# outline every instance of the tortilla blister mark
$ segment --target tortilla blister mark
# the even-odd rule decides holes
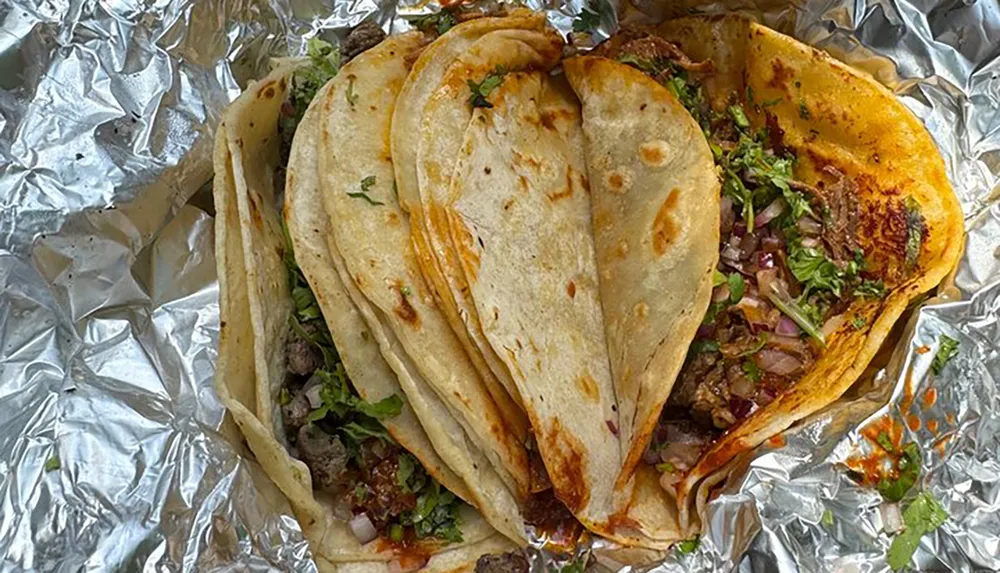
[[[622,437],[627,456],[616,479],[618,488],[628,483],[645,449],[712,295],[712,273],[718,260],[720,188],[710,150],[698,124],[667,89],[639,71],[615,61],[593,57],[577,57],[563,63],[567,76],[583,103],[583,121],[592,189],[593,225],[607,338],[622,424]],[[653,538],[665,537],[652,531],[653,524],[640,522],[641,529]]]
[[[433,43],[415,64],[401,91],[400,102],[394,114],[392,125],[392,151],[401,207],[411,215],[411,228],[414,246],[421,268],[444,315],[513,430],[524,442],[529,438],[530,428],[510,373],[485,339],[474,307],[467,299],[467,295],[461,288],[451,289],[441,263],[434,255],[427,227],[427,216],[421,204],[418,189],[417,155],[424,108],[453,62],[468,57],[469,52],[480,54],[483,48],[480,39],[498,31],[541,31],[546,24],[541,14],[516,12],[519,16],[475,20],[457,26]],[[461,89],[468,89],[464,83]]]
[[[541,72],[510,72],[491,97],[492,109],[475,109],[465,134],[449,189],[450,205],[445,206],[453,244],[479,315],[487,317],[482,326],[493,349],[507,362],[534,427],[538,445],[557,496],[583,523],[601,532],[613,508],[612,486],[622,459],[619,441],[613,430],[618,424],[599,301],[579,106],[564,79]]]
[[[407,74],[407,62],[424,41],[418,34],[392,37],[349,63],[331,83],[330,92],[324,100],[320,140],[319,172],[324,208],[332,225],[326,241],[342,281],[378,342],[384,358],[397,375],[404,392],[439,455],[467,484],[474,503],[493,526],[513,539],[524,542],[524,527],[513,492],[517,482],[510,478],[511,472],[526,472],[526,454],[514,435],[507,433],[500,416],[488,393],[478,383],[478,376],[428,293],[411,247],[409,225],[392,192],[393,171],[388,148],[389,125],[399,87]],[[374,177],[376,182],[368,193],[383,205],[374,205],[348,195],[365,177]],[[344,96],[349,83],[356,97],[373,111],[355,115]],[[402,294],[419,325],[397,312]],[[399,224],[385,225],[386,216],[394,216]]]
[[[754,93],[756,100],[778,102],[767,110],[784,134],[784,143],[799,156],[795,177],[810,185],[823,185],[823,167],[832,166],[857,182],[862,208],[859,239],[869,260],[886,279],[889,294],[881,302],[881,312],[867,331],[841,330],[828,343],[829,347],[802,379],[771,403],[756,412],[716,442],[678,486],[682,522],[693,522],[706,503],[707,490],[698,483],[722,469],[728,461],[836,400],[858,379],[907,305],[939,283],[957,263],[963,245],[963,215],[948,181],[942,159],[926,129],[882,84],[826,54],[743,18],[728,17],[715,19],[687,18],[665,23],[657,32],[678,44],[694,59],[713,57],[723,79],[714,88],[727,90],[725,94],[708,92],[714,106],[732,94]],[[908,196],[919,204],[927,229],[913,277],[901,279],[902,255],[886,237],[885,226],[892,206]],[[873,303],[857,300],[846,312],[868,312]],[[751,122],[762,123],[761,113],[752,109]],[[689,514],[693,496],[697,515]]]

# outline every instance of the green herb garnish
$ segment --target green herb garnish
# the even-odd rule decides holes
[[[919,546],[921,538],[926,534],[934,531],[948,520],[949,514],[931,494],[927,491],[919,493],[902,514],[906,529],[894,538],[887,553],[887,560],[890,567],[894,570],[900,570],[907,566]]]
[[[370,188],[376,184],[376,176],[372,175],[364,178],[360,181],[361,192],[348,192],[347,195],[353,198],[362,198],[372,205],[377,206],[385,205],[383,202],[372,199],[369,194]]]
[[[825,340],[820,327],[816,325],[809,309],[793,300],[785,298],[772,291],[772,292],[765,293],[768,299],[783,313],[791,318],[806,333],[825,346]]]
[[[663,463],[656,464],[655,467],[656,470],[661,473],[672,473],[676,471],[676,467],[670,462],[661,462]]]
[[[834,521],[833,518],[833,514],[830,509],[826,509],[823,513],[821,518],[821,522],[823,525],[828,527],[833,525]]]
[[[720,346],[718,342],[714,340],[705,338],[698,338],[693,341],[690,347],[691,352],[697,353],[719,352]]]
[[[895,468],[897,475],[894,479],[882,478],[877,485],[877,489],[887,501],[896,502],[900,501],[918,480],[920,472],[921,456],[917,444],[909,443],[903,448],[901,457],[897,460]]]
[[[730,292],[730,301],[734,304],[740,302],[745,292],[745,282],[742,276],[738,273],[733,273],[728,276],[727,280]]]
[[[855,314],[853,318],[851,323],[853,327],[857,330],[861,330],[865,327],[867,323],[866,319],[863,316]]]
[[[763,371],[752,361],[748,360],[743,362],[741,367],[743,372],[750,381],[756,383],[760,381],[763,377]]]
[[[728,282],[728,276],[721,272],[717,268],[713,272],[713,287],[717,287]]]
[[[347,89],[345,93],[346,100],[353,109],[354,107],[359,98],[359,97],[354,91],[354,85],[355,79],[353,76],[349,76]]]
[[[452,11],[446,10],[442,10],[436,13],[425,15],[410,19],[410,23],[419,30],[426,33],[434,32],[439,35],[444,34],[458,23],[456,18]]]
[[[697,550],[700,545],[700,539],[697,534],[693,537],[679,542],[676,547],[678,553],[683,554],[690,554]]]
[[[572,31],[580,33],[592,31],[600,26],[601,18],[600,13],[592,11],[588,7],[583,7],[579,14],[574,19],[572,23]]]
[[[51,472],[57,470],[61,468],[61,463],[60,459],[58,455],[53,455],[47,459],[43,466],[44,472]]]
[[[884,297],[886,293],[884,283],[881,279],[873,280],[864,279],[859,285],[855,287],[854,292],[855,296],[859,296],[868,299],[879,299]]]
[[[931,368],[935,374],[940,374],[944,368],[959,352],[959,341],[943,334],[938,338],[939,347],[932,361]]]
[[[310,64],[299,68],[292,74],[289,99],[294,109],[294,114],[290,117],[282,116],[283,130],[293,133],[305,112],[318,90],[337,74],[341,65],[340,51],[337,47],[315,36],[307,42],[306,49]]]
[[[894,447],[890,437],[887,432],[882,431],[877,435],[876,440],[877,444],[883,448],[887,452],[891,453],[894,451]]]
[[[502,83],[507,71],[504,67],[498,66],[484,78],[481,82],[477,83],[467,79],[467,84],[471,91],[470,104],[473,108],[479,107],[484,108],[493,108],[493,104],[486,99]]]
[[[807,120],[811,118],[811,114],[805,102],[800,100],[799,105],[799,114],[800,118]]]

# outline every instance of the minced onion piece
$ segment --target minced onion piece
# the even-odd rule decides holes
[[[720,254],[721,258],[726,259],[732,261],[739,261],[741,258],[743,253],[740,249],[732,245],[727,244],[723,249]]]
[[[323,406],[323,402],[321,392],[323,388],[319,383],[315,385],[311,386],[305,390],[305,395],[309,402],[311,408],[316,409]]]
[[[891,535],[896,533],[905,529],[906,527],[899,504],[886,502],[880,505],[879,509],[884,531]]]
[[[837,332],[846,320],[846,316],[843,314],[839,314],[831,317],[822,325],[822,332],[824,337],[828,337]]]
[[[769,222],[783,213],[785,208],[785,203],[783,199],[779,197],[773,201],[760,213],[756,215],[754,224],[755,228],[765,227]]]
[[[819,248],[822,243],[818,238],[812,237],[808,237],[801,239],[800,243],[802,247],[809,248]]]
[[[770,291],[765,293],[769,300],[782,312],[793,320],[808,334],[818,341],[821,345],[826,346],[825,339],[822,332],[798,309],[794,302],[786,300],[778,294],[772,283]]]
[[[797,226],[802,233],[808,235],[819,235],[822,231],[822,225],[811,218],[803,217],[797,221]]]
[[[775,330],[777,334],[785,336],[798,336],[801,331],[794,321],[790,318],[783,315],[779,320]]]
[[[366,513],[362,513],[353,517],[348,523],[350,529],[352,533],[361,544],[365,544],[375,539],[378,535],[375,527],[373,523]]]
[[[781,351],[768,349],[764,349],[754,354],[754,361],[762,370],[782,376],[787,376],[796,372],[802,368],[803,362],[799,359],[787,353]]]

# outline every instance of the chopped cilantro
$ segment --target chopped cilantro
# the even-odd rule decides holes
[[[601,22],[601,17],[599,12],[591,11],[588,7],[583,7],[579,14],[574,19],[572,23],[572,31],[580,33],[585,32],[589,32],[599,27]]]
[[[738,105],[733,105],[728,107],[728,112],[737,126],[741,128],[746,129],[750,127],[749,121],[742,107]]]
[[[57,455],[53,455],[48,458],[44,464],[43,468],[45,472],[51,472],[57,470],[61,468],[61,463],[60,459]]]
[[[773,99],[762,102],[761,105],[763,108],[767,108],[775,106],[779,104],[783,101],[783,98],[779,97]]]
[[[931,494],[925,491],[920,493],[903,512],[903,520],[907,528],[894,538],[887,553],[887,562],[893,570],[900,570],[907,566],[919,546],[921,537],[935,530],[947,521],[949,514]]]
[[[695,353],[700,353],[719,352],[720,346],[717,341],[705,338],[696,338],[691,345],[691,351]]]
[[[873,280],[864,279],[854,290],[854,294],[863,298],[870,299],[879,299],[884,297],[886,293],[884,283],[881,279]]]
[[[761,350],[765,346],[767,339],[767,333],[765,332],[760,334],[760,336],[754,339],[754,344],[750,347],[743,351],[737,355],[741,358],[751,356],[755,354]]]
[[[820,249],[811,247],[803,247],[797,237],[788,239],[788,267],[797,280],[802,284],[806,293],[821,291],[829,291],[839,297],[845,285],[847,274],[835,265]]]
[[[745,292],[745,282],[742,276],[738,273],[732,273],[728,275],[727,280],[730,292],[730,301],[734,304],[740,302]]]
[[[853,318],[851,323],[853,327],[857,330],[861,330],[865,327],[867,323],[866,319],[863,316],[855,314]]]
[[[289,404],[291,401],[291,396],[286,387],[282,387],[279,393],[279,404],[283,406]]]
[[[294,111],[289,115],[283,115],[281,119],[283,132],[288,133],[289,143],[291,136],[318,90],[337,74],[341,65],[340,53],[337,47],[315,36],[307,42],[306,48],[309,64],[296,69],[291,78],[291,84],[288,97]]]
[[[406,297],[410,296],[412,292],[410,287],[406,286],[404,286],[400,288],[400,294],[401,294],[405,297]]]
[[[456,18],[452,11],[446,10],[442,10],[438,12],[410,19],[410,23],[419,30],[426,33],[434,32],[439,35],[444,34],[458,23]]]
[[[693,537],[679,542],[676,547],[678,553],[683,554],[690,554],[697,550],[700,545],[700,539],[697,534]]]
[[[925,229],[925,222],[921,212],[921,206],[913,197],[907,197],[904,202],[906,214],[907,238],[905,249],[905,263],[907,269],[913,269],[917,264],[922,246],[923,236]]]
[[[727,283],[728,279],[726,275],[717,269],[713,270],[713,288]]]
[[[383,202],[372,199],[369,194],[370,188],[376,184],[376,176],[372,175],[364,178],[360,183],[361,191],[359,192],[348,192],[347,195],[353,198],[363,198],[372,205],[376,206],[385,205]]]
[[[896,502],[900,501],[913,486],[919,477],[920,472],[921,456],[917,443],[909,443],[902,449],[902,454],[896,462],[895,473],[897,474],[895,478],[882,478],[877,485],[877,489],[887,501]]]
[[[477,83],[467,79],[467,84],[471,91],[470,104],[473,108],[479,107],[486,108],[492,108],[493,104],[486,99],[502,83],[507,71],[504,67],[498,66],[484,78],[481,82]]]
[[[414,474],[415,463],[412,457],[408,455],[400,455],[398,462],[398,467],[396,473],[396,480],[398,485],[406,491],[410,491],[408,483],[409,478]]]
[[[672,473],[676,471],[676,467],[670,462],[661,462],[663,463],[656,464],[655,467],[656,470],[661,473]]]
[[[830,509],[826,509],[823,513],[821,518],[821,522],[823,525],[828,527],[833,525],[834,521],[832,512]]]
[[[404,528],[399,524],[392,524],[389,529],[388,536],[390,540],[395,542],[399,542],[403,540],[404,532]]]
[[[763,371],[751,360],[743,361],[741,368],[748,379],[752,382],[757,383],[763,378]]]
[[[804,101],[800,100],[799,105],[799,116],[803,119],[807,120],[811,118],[811,114],[809,110]]]
[[[894,452],[894,447],[892,442],[887,432],[883,431],[880,431],[876,438],[876,441],[881,448],[890,453]]]
[[[931,367],[935,374],[940,374],[943,369],[959,352],[959,341],[943,334],[938,338],[939,347],[933,359]]]

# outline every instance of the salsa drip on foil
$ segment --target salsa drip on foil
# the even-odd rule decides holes
[[[713,72],[712,62],[692,62],[678,47],[661,38],[627,30],[601,54],[639,69],[670,89],[697,121],[706,135],[722,180],[719,257],[711,301],[643,459],[662,472],[661,484],[668,489],[695,465],[702,453],[725,432],[771,401],[802,377],[826,349],[828,337],[842,328],[866,329],[866,318],[847,311],[856,298],[882,299],[886,292],[884,281],[871,271],[858,239],[861,207],[854,182],[832,166],[824,167],[822,182],[812,186],[794,178],[795,153],[783,144],[783,132],[767,109],[776,102],[755,101],[752,92],[733,94],[724,110],[713,110],[698,81]],[[913,272],[926,231],[919,204],[907,199],[899,214],[906,224],[906,271]],[[754,128],[748,117],[748,108],[766,118],[765,125]]]

